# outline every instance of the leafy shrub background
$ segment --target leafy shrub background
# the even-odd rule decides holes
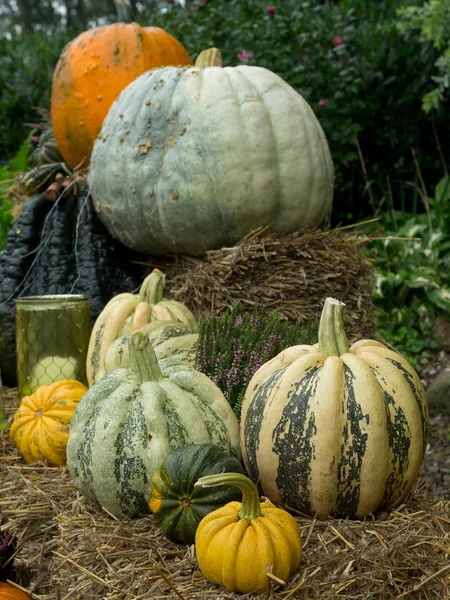
[[[214,45],[221,49],[225,64],[257,64],[275,71],[302,94],[315,111],[329,140],[336,171],[336,188],[333,223],[359,218],[373,213],[368,188],[378,197],[384,197],[388,186],[403,209],[411,208],[411,200],[406,181],[417,182],[416,171],[411,152],[414,146],[425,181],[437,181],[442,175],[441,159],[436,148],[435,130],[441,140],[449,139],[450,123],[444,114],[449,102],[443,98],[439,108],[429,116],[421,110],[421,99],[428,92],[440,53],[431,40],[420,38],[415,28],[398,26],[397,10],[412,3],[388,0],[373,2],[349,0],[340,3],[290,0],[187,0],[184,8],[177,2],[159,0],[143,4],[143,12],[135,15],[137,22],[163,27],[182,42],[194,58],[204,48]],[[36,106],[49,106],[52,72],[63,46],[79,32],[54,23],[50,31],[43,25],[31,35],[14,35],[11,40],[0,39],[0,162],[6,162],[15,152],[28,131],[24,124],[32,120]],[[106,21],[93,15],[91,25]],[[254,57],[242,60],[242,49]],[[366,176],[361,166],[361,155],[365,164]],[[114,20],[110,12],[106,20]]]

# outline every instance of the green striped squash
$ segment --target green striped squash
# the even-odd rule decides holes
[[[321,518],[331,515],[338,517],[363,517],[378,509],[394,507],[405,499],[417,477],[426,446],[428,430],[428,409],[424,389],[417,373],[402,356],[373,340],[360,340],[349,347],[343,326],[342,303],[328,297],[324,305],[319,330],[319,340],[317,346],[296,346],[288,348],[259,369],[250,382],[242,405],[241,442],[244,462],[251,478],[260,482],[264,493],[272,500]]]
[[[222,473],[243,473],[242,465],[237,458],[228,454],[222,449],[210,444],[184,446],[174,451],[166,456],[160,468],[152,476],[152,494],[150,499],[149,506],[167,538],[178,543],[191,545],[195,542],[195,533],[200,522],[206,515],[232,501],[242,501],[242,492],[237,487],[203,488],[194,485],[200,477]]]
[[[185,365],[193,367],[195,362],[198,334],[181,322],[158,320],[150,323],[139,330],[147,336],[156,354],[158,361],[169,357],[179,360]],[[118,368],[128,368],[130,364],[128,349],[130,335],[116,339],[106,351],[104,366],[106,373]]]
[[[229,454],[240,457],[238,422],[229,404],[221,392],[208,377],[173,359],[165,359],[159,363],[147,337],[138,330],[129,341],[131,369],[118,369],[109,373],[98,383],[92,386],[77,406],[71,422],[67,452],[67,463],[75,484],[81,493],[96,502],[117,517],[136,517],[149,512],[148,504],[152,490],[151,477],[160,466],[165,456],[173,450],[191,444],[214,444]]]

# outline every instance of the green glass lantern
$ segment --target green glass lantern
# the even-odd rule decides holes
[[[21,398],[32,393],[42,385],[73,378],[87,386],[86,369],[86,358],[91,330],[90,301],[88,296],[78,295],[49,295],[45,296],[23,297],[15,300],[16,310],[16,335],[17,369],[19,394]]]
[[[9,427],[9,423],[7,419],[6,420],[5,410],[4,399],[2,385],[1,372],[0,374],[0,431],[2,431],[8,427]]]

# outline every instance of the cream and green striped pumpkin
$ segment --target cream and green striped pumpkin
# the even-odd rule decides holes
[[[112,298],[106,305],[96,320],[91,333],[87,354],[86,365],[86,373],[89,386],[99,382],[109,369],[105,368],[106,357],[110,347],[117,340],[121,340],[150,323],[157,321],[177,321],[195,332],[198,328],[196,319],[190,310],[180,302],[164,297],[165,276],[160,270],[155,268],[144,280],[138,294],[128,293],[122,293]],[[110,355],[110,367],[118,360]]]
[[[192,444],[212,444],[240,459],[239,424],[229,404],[217,386],[205,375],[170,357],[158,362],[149,340],[141,331],[137,331],[129,342],[131,369],[117,369],[109,373],[89,389],[76,408],[71,422],[67,450],[67,464],[78,490],[117,517],[137,517],[149,513],[148,504],[152,489],[152,475],[160,466],[165,456],[173,450]]]
[[[166,358],[172,358],[178,360],[187,366],[194,367],[195,363],[198,339],[199,334],[180,322],[167,320],[158,320],[150,323],[141,328],[140,331],[147,337],[153,348],[158,360]],[[116,339],[107,350],[105,355],[104,368],[105,372],[107,373],[118,368],[130,368],[130,362],[128,348],[131,335],[132,334]]]
[[[169,252],[199,256],[209,249],[233,244],[258,227],[271,226],[276,233],[283,233],[323,222],[331,212],[333,193],[333,165],[326,137],[311,107],[288,83],[268,69],[252,66],[222,67],[219,51],[212,49],[200,55],[194,67],[169,67],[151,70],[139,77],[120,93],[106,117],[92,153],[89,177],[96,209],[109,231],[125,245],[153,255],[163,255]]]
[[[406,498],[416,479],[426,447],[429,421],[427,403],[423,386],[417,373],[403,357],[375,340],[360,340],[349,347],[344,329],[341,302],[328,298],[325,302],[320,323],[318,344],[314,346],[296,346],[288,348],[259,369],[250,382],[243,401],[241,427],[241,446],[244,462],[251,478],[260,482],[264,494],[272,500],[320,518],[330,515],[340,517],[363,517],[378,509],[394,507]]]

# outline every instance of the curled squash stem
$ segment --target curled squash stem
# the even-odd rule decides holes
[[[243,474],[235,473],[221,473],[202,477],[193,485],[197,486],[208,487],[213,487],[221,485],[228,485],[236,487],[240,489],[242,493],[242,505],[239,514],[239,519],[246,519],[250,520],[262,516],[260,505],[259,493],[256,487],[250,479]]]
[[[150,275],[148,275],[142,284],[139,294],[139,301],[146,302],[151,305],[155,305],[163,299],[164,293],[164,289],[165,275],[158,269],[154,269]]]
[[[349,345],[344,327],[343,316],[343,308],[345,304],[333,298],[327,298],[324,303],[319,326],[318,341],[319,339],[319,350],[322,355],[327,357],[332,356],[341,356],[349,351]]]
[[[129,350],[130,364],[134,380],[140,384],[151,381],[160,381],[164,378],[159,366],[157,357],[153,348],[148,338],[139,330],[132,335],[129,345]]]

